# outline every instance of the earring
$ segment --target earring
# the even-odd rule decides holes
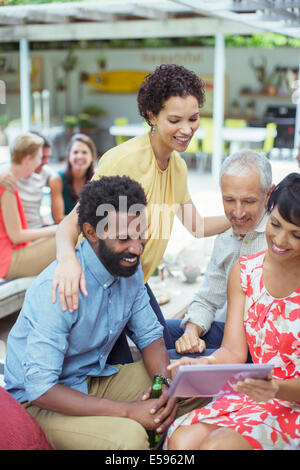
[[[153,135],[155,131],[156,130],[154,125],[152,125],[151,132]]]

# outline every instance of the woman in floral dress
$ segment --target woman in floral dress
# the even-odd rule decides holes
[[[269,217],[266,230],[267,251],[249,256],[242,256],[232,269],[228,283],[228,309],[224,337],[221,347],[211,356],[194,359],[190,358],[183,358],[168,367],[173,369],[183,364],[236,363],[246,362],[248,347],[254,363],[272,363],[273,371],[268,380],[246,379],[235,384],[232,391],[212,400],[207,406],[193,411],[177,419],[170,427],[164,448],[173,449],[233,449],[237,450],[264,449],[300,449],[300,174],[292,173],[282,180],[272,193],[268,203]]]

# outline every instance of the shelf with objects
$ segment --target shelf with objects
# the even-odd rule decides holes
[[[260,92],[242,91],[240,92],[240,96],[244,97],[253,98],[260,98],[273,99],[277,99],[290,100],[291,98],[291,94],[287,93],[278,93],[276,89],[274,93],[262,92],[261,90]]]
[[[242,105],[245,99],[250,100],[243,104],[250,115],[252,106],[253,117],[249,120],[249,126],[257,127],[266,126],[273,122],[276,126],[277,134],[274,142],[274,146],[280,153],[281,149],[290,150],[290,157],[293,158],[292,152],[294,145],[294,141],[296,110],[296,103],[294,99],[294,95],[297,88],[299,72],[298,67],[290,66],[276,66],[272,69],[268,70],[266,59],[255,64],[253,59],[250,59],[249,64],[255,75],[257,81],[257,85],[254,89],[245,87],[241,89],[239,94]],[[265,109],[262,117],[254,117],[255,113],[256,105],[260,105],[265,104]]]

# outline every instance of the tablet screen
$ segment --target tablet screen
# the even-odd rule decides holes
[[[209,365],[184,365],[179,367],[172,383],[168,391],[169,395],[175,397],[202,397],[218,396],[230,393],[235,393],[232,388],[233,384],[248,377],[260,379],[266,379],[269,373],[274,367],[272,364],[211,364]]]

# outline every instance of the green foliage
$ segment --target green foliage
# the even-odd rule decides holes
[[[282,47],[296,47],[296,48],[300,46],[300,39],[297,39],[274,33],[264,33],[254,34],[251,36],[242,36],[238,35],[226,36],[225,40],[227,47],[248,47],[268,49]]]
[[[77,125],[80,128],[91,128],[95,126],[93,119],[107,114],[106,110],[95,105],[84,107],[83,111],[76,116],[74,115],[69,115],[65,116],[64,121],[64,126],[68,129],[74,129]]]
[[[76,116],[68,115],[64,117],[64,124],[66,128],[70,128],[70,129],[75,127],[78,123],[78,118]]]
[[[300,39],[292,38],[288,38],[288,45],[291,47],[300,48]]]
[[[91,106],[87,106],[83,109],[83,113],[85,113],[92,117],[97,118],[95,117],[105,116],[107,113],[108,112],[104,109],[96,105],[89,105]]]
[[[69,50],[69,51],[65,59],[61,64],[61,66],[65,72],[66,73],[68,73],[74,70],[77,64],[78,60],[78,59],[74,54],[73,50]]]
[[[192,37],[170,38],[153,38],[131,39],[114,39],[103,42],[103,46],[106,48],[136,48],[140,47],[153,48],[178,47],[214,47],[215,43],[215,39],[214,36],[206,37],[198,37],[190,36]],[[260,33],[249,36],[235,35],[226,36],[225,39],[226,47],[238,47],[257,48],[268,49],[282,47],[287,47],[300,48],[300,39],[297,39],[274,33]]]
[[[127,39],[96,40],[94,41],[73,41],[70,47],[107,49],[118,48],[146,48],[183,47],[214,47],[216,38],[212,35],[207,37],[195,36],[175,38],[155,38]],[[290,37],[270,32],[265,33],[260,33],[247,36],[239,35],[229,35],[225,37],[225,42],[227,47],[240,47],[270,49],[272,48],[285,47],[300,48],[300,39]],[[56,3],[91,1],[89,0],[0,0],[0,6],[22,5]],[[47,42],[32,42],[31,45],[32,50],[59,49],[67,48],[70,41],[49,41]],[[7,43],[0,45],[0,51],[17,50],[19,44]],[[73,70],[77,64],[74,63],[75,57],[67,57],[66,66]]]
[[[80,113],[78,116],[78,123],[80,127],[92,127],[92,123],[91,116],[89,114],[85,113]]]

